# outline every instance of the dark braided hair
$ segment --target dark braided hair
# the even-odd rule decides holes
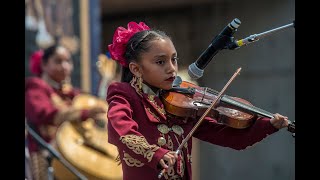
[[[127,64],[128,64],[133,61],[138,62],[139,62],[142,53],[147,52],[149,52],[148,51],[150,47],[150,42],[154,40],[161,39],[166,39],[166,38],[170,39],[171,38],[162,31],[156,30],[146,30],[137,33],[132,36],[128,42],[126,46],[126,50],[124,56],[126,60]],[[124,82],[130,82],[133,77],[133,75],[130,70],[129,67],[123,67],[122,72],[122,76],[121,81]]]
[[[56,52],[58,49],[59,48],[61,47],[65,49],[69,52],[70,52],[68,48],[67,50],[67,48],[63,46],[58,44],[55,44],[47,48],[43,51],[43,55],[42,60],[45,65],[48,62],[49,58],[53,56]]]
[[[57,49],[59,46],[55,44],[45,49],[43,55],[42,60],[44,64],[47,64],[49,58],[55,54]]]

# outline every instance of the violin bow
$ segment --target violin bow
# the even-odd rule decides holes
[[[177,156],[181,151],[181,150],[189,139],[191,138],[195,131],[199,126],[201,123],[211,110],[217,103],[221,98],[227,88],[235,78],[236,76],[240,74],[241,68],[238,68],[237,70],[229,80],[223,88],[219,93],[217,97],[212,103],[210,106],[201,117],[194,127],[191,130],[188,135],[184,138],[182,142],[177,149],[175,153]],[[162,169],[158,176],[159,179],[163,176],[166,171],[166,169]]]

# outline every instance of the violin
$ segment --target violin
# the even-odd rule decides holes
[[[220,92],[214,90],[206,87],[200,87],[192,83],[186,81],[182,81],[181,77],[177,76],[173,83],[171,90],[164,90],[160,91],[160,97],[164,105],[165,110],[171,115],[181,117],[196,117],[201,116],[199,120],[180,144],[178,148],[175,152],[176,156],[180,153],[182,148],[191,137],[202,121],[208,116],[216,119],[218,123],[226,125],[233,128],[242,129],[246,128],[253,124],[255,117],[260,115],[261,116],[272,118],[273,114],[255,107],[249,102],[241,98],[223,95],[226,89],[237,75],[240,73],[241,68],[239,68]],[[295,131],[295,125],[289,121],[288,130],[293,133],[293,138]],[[165,168],[161,170],[158,176],[159,180],[166,172]]]
[[[192,83],[186,81],[182,81],[178,75],[175,81],[174,80],[173,87],[169,90],[162,90],[160,96],[162,101],[167,112],[172,115],[180,117],[190,117],[195,118],[199,117],[204,113],[214,100],[216,100],[219,92],[210,88],[206,87],[200,87]],[[257,116],[273,118],[274,114],[254,106],[248,101],[244,99],[236,97],[232,97],[227,95],[223,95],[220,99],[218,104],[213,108],[210,111],[207,116],[216,119],[218,123],[224,124],[230,127],[238,129],[243,129],[248,127],[252,125]],[[289,121],[289,124],[287,130],[292,133],[294,138],[295,128],[295,122]]]

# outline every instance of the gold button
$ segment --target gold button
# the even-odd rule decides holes
[[[159,124],[158,126],[157,124],[157,129],[163,134],[167,134],[170,130],[167,125],[163,124]]]
[[[162,137],[159,137],[158,140],[158,145],[161,146],[165,145],[166,143],[166,139]]]
[[[184,131],[182,127],[178,125],[173,125],[172,128],[173,131],[180,136],[184,133]]]

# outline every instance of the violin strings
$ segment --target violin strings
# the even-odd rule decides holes
[[[224,95],[223,97],[222,95],[221,101],[239,107],[243,109],[248,110],[251,112],[254,112],[267,117],[273,117],[273,114],[269,112],[259,108],[252,105],[249,105],[242,102],[240,102],[231,98],[226,95]],[[208,88],[207,87],[207,91],[212,94],[217,95],[218,93],[218,91]]]

